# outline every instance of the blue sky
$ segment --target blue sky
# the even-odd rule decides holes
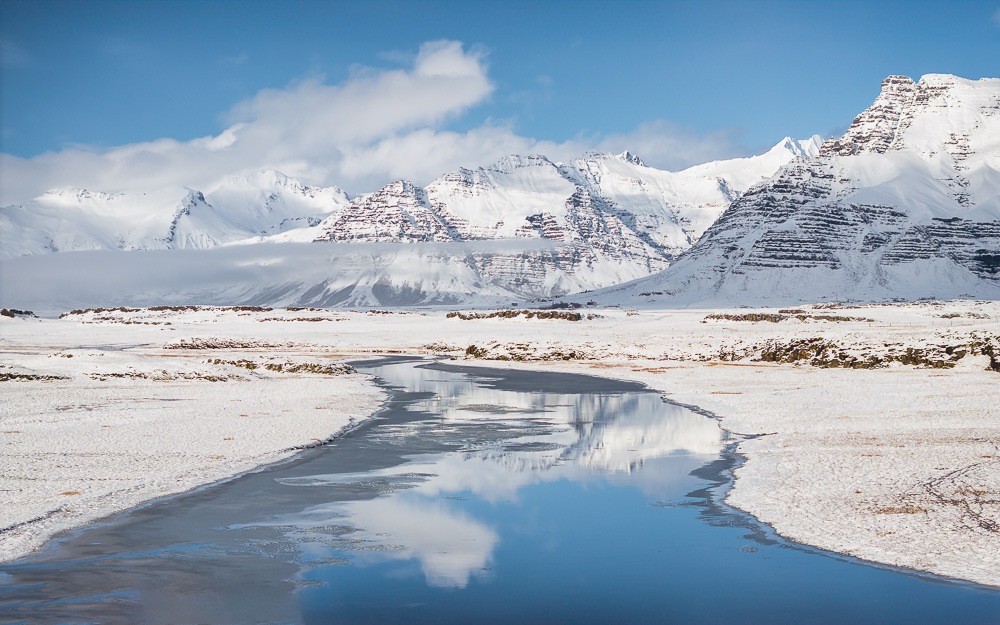
[[[1000,75],[1000,2],[330,2],[69,1],[5,0],[0,5],[0,117],[2,150],[23,174],[42,152],[99,153],[115,147],[168,138],[182,142],[221,134],[235,121],[250,121],[261,91],[288,92],[307,84],[338,89],[392,71],[413,72],[421,47],[442,40],[456,42],[464,58],[474,58],[486,83],[447,103],[365,137],[369,145],[400,133],[455,137],[485,127],[500,128],[522,142],[497,140],[496,149],[522,147],[567,152],[590,147],[624,149],[631,138],[639,154],[659,166],[675,168],[703,160],[756,152],[789,135],[799,138],[842,131],[877,95],[881,79],[890,74],[952,73],[971,78]],[[370,172],[356,163],[312,174],[329,182],[338,175],[362,187],[409,171],[401,164]],[[439,165],[479,164],[489,150],[472,151],[464,162],[458,146]],[[308,123],[310,111],[289,107],[281,111]],[[409,106],[403,91],[397,106]],[[60,182],[47,174],[44,183]]]

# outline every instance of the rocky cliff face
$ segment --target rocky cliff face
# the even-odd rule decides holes
[[[884,153],[894,147],[897,138],[901,136],[903,120],[907,118],[906,114],[913,106],[917,85],[911,78],[904,76],[890,76],[883,80],[881,92],[872,105],[855,118],[849,129],[841,138],[828,141],[821,148],[821,155],[828,156],[836,155],[847,156],[863,152]]]
[[[966,80],[952,76],[927,75],[918,82],[897,75],[887,78],[875,103],[856,118],[844,136],[824,143],[819,158],[787,164],[771,179],[751,188],[730,206],[696,244],[665,272],[617,293],[630,293],[629,300],[728,301],[735,303],[785,303],[825,299],[846,300],[969,296],[996,297],[1000,290],[1000,79]]]

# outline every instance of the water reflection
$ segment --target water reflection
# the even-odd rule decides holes
[[[488,568],[499,535],[487,522],[462,511],[462,499],[473,497],[492,504],[517,502],[519,491],[529,485],[563,480],[582,483],[625,475],[652,496],[667,496],[670,483],[686,477],[691,470],[718,456],[723,446],[723,433],[714,421],[664,402],[654,393],[563,394],[518,392],[488,387],[486,380],[425,367],[397,365],[377,368],[376,374],[392,383],[420,390],[428,396],[412,405],[411,411],[439,415],[439,419],[411,421],[381,428],[379,436],[406,447],[409,440],[437,438],[454,448],[450,451],[407,455],[407,463],[361,474],[314,474],[281,481],[286,485],[314,488],[356,487],[360,479],[377,485],[381,492],[377,499],[348,501],[336,500],[268,520],[266,524],[283,528],[299,542],[322,544],[323,538],[308,533],[314,527],[327,535],[329,526],[345,527],[353,542],[364,546],[364,555],[342,551],[345,542],[333,543],[328,554],[311,553],[310,558],[348,557],[360,565],[374,565],[386,560],[415,559],[430,586],[464,588],[471,577]],[[662,463],[649,479],[641,479],[643,466],[654,459],[678,456],[673,462]]]
[[[743,623],[806,622],[829,625],[851,622],[995,622],[1000,609],[1000,593],[933,582],[792,547],[748,518],[717,503],[731,468],[731,455],[718,453],[725,442],[714,421],[664,403],[639,387],[600,379],[544,373],[467,372],[447,365],[403,361],[377,368],[376,373],[399,387],[388,411],[329,447],[309,450],[296,460],[124,513],[53,543],[28,559],[0,566],[0,623],[305,623],[505,623],[516,622]]]

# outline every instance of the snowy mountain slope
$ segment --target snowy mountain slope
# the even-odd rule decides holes
[[[268,235],[294,228],[317,224],[325,215],[349,201],[341,189],[308,187],[275,171],[243,172],[223,181],[207,194],[187,189],[167,188],[140,194],[113,194],[76,189],[53,190],[25,204],[0,208],[0,258],[49,252],[106,249],[139,250],[147,249],[200,249],[250,237]]]
[[[818,137],[804,143],[786,139],[762,156],[712,164],[720,172],[728,172],[741,182],[731,183],[712,172],[668,172],[647,167],[635,155],[590,153],[567,164],[553,162],[543,156],[509,156],[488,167],[450,172],[423,188],[401,180],[353,201],[310,232],[317,241],[356,242],[428,242],[541,239],[559,244],[552,250],[470,256],[467,262],[484,280],[524,297],[551,297],[631,280],[667,267],[674,257],[688,248],[744,189],[746,181],[758,181],[792,158],[818,154]],[[302,240],[296,232],[275,240]]]
[[[770,179],[751,188],[722,214],[701,240],[664,272],[598,295],[599,301],[686,303],[777,304],[824,300],[873,300],[971,296],[993,298],[1000,296],[1000,79],[967,80],[947,75],[929,75],[916,82],[898,75],[887,78],[875,103],[856,118],[844,136],[824,143],[819,158],[791,162]]]
[[[55,191],[22,206],[0,208],[0,234],[5,258],[74,250],[201,250],[223,245],[249,248],[232,254],[252,260],[271,257],[274,244],[315,242],[319,249],[334,243],[381,245],[376,248],[336,246],[337,263],[317,255],[308,269],[294,262],[274,261],[268,271],[244,283],[235,269],[224,262],[213,270],[232,279],[202,291],[175,283],[142,285],[140,299],[192,297],[205,302],[283,303],[295,305],[366,305],[473,301],[477,296],[505,300],[558,296],[636,279],[662,269],[692,244],[744,188],[795,157],[815,154],[818,141],[796,142],[786,139],[762,156],[712,163],[710,171],[667,172],[647,167],[634,154],[588,154],[567,164],[553,162],[543,156],[510,156],[490,166],[448,173],[423,188],[402,180],[350,201],[340,189],[308,187],[275,171],[247,172],[233,176],[205,192],[171,188],[146,195],[115,196],[84,191]],[[66,266],[69,262],[28,260],[16,265],[29,274],[32,266]],[[449,244],[446,252],[414,244]],[[498,245],[468,249],[463,244],[498,242]],[[736,182],[719,177],[723,172]]]
[[[772,175],[779,167],[798,156],[813,156],[818,153],[818,136],[804,143],[786,139],[761,156],[717,162],[677,173],[646,167],[638,158],[626,152],[620,155],[591,153],[568,164],[555,163],[540,155],[507,157],[490,166],[447,173],[422,189],[407,182],[395,182],[374,193],[355,199],[348,208],[327,219],[320,240],[408,241],[465,240],[542,237],[563,240],[587,236],[579,214],[580,204],[600,202],[599,214],[585,217],[617,221],[667,258],[689,247],[734,199],[751,185]]]
[[[728,183],[743,191],[760,181],[771,176],[791,160],[798,157],[810,158],[819,155],[823,141],[819,135],[815,135],[809,139],[797,141],[788,137],[774,146],[767,152],[758,156],[715,161],[691,167],[681,172],[686,175],[704,177],[717,177],[725,179]]]

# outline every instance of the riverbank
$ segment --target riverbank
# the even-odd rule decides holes
[[[1000,548],[998,494],[1000,483],[1000,420],[995,409],[984,405],[997,397],[997,376],[974,370],[948,371],[929,383],[926,370],[820,370],[771,365],[680,363],[665,367],[657,361],[623,363],[532,363],[531,367],[602,375],[645,383],[671,401],[695,406],[719,416],[721,427],[732,432],[759,436],[741,441],[737,451],[747,459],[739,469],[726,502],[753,515],[790,540],[869,561],[1000,587]]]
[[[666,311],[582,310],[580,320],[505,315],[486,318],[446,317],[445,312],[344,312],[289,310],[231,310],[89,311],[54,321],[11,320],[3,327],[2,357],[30,369],[15,352],[30,344],[43,350],[72,343],[66,337],[90,337],[91,344],[113,340],[149,343],[149,354],[186,354],[200,363],[227,349],[229,361],[253,356],[279,359],[292,352],[331,356],[385,353],[439,354],[469,364],[539,368],[588,373],[642,382],[680,403],[697,406],[718,416],[722,427],[733,432],[763,435],[741,442],[740,451],[746,458],[727,501],[753,514],[791,540],[872,561],[1000,587],[1000,412],[997,408],[997,341],[1000,336],[1000,305],[993,303],[930,303],[853,307],[819,306],[792,310]]]
[[[290,457],[303,447],[319,444],[377,411],[385,395],[367,377],[340,366],[326,354],[316,355],[304,350],[286,350],[278,360],[261,350],[214,349],[211,358],[185,350],[122,349],[112,344],[81,348],[95,338],[86,327],[67,328],[60,338],[43,345],[10,345],[10,323],[2,329],[5,337],[0,354],[0,375],[6,376],[0,391],[0,561],[15,559],[35,550],[60,531],[76,527],[154,499],[218,481]],[[18,330],[45,342],[47,328],[60,322],[23,322]],[[129,341],[134,333],[122,332],[114,338]]]

